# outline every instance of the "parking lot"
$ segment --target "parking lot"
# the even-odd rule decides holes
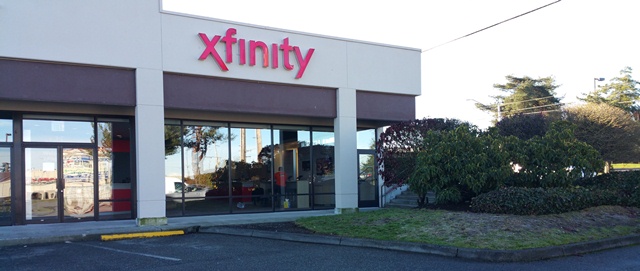
[[[640,270],[640,246],[617,249],[586,255],[526,263],[488,263],[414,253],[391,251],[387,250],[314,244],[247,237],[198,233],[171,237],[123,240],[106,242],[96,241],[55,243],[51,244],[7,247],[0,247],[0,269],[5,270],[183,270],[268,270],[272,269],[285,270]]]

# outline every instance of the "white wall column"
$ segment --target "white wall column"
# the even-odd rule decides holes
[[[163,85],[163,70],[147,69],[138,68],[136,72],[136,100],[135,120],[136,140],[137,214],[136,222],[138,226],[153,225],[167,225],[164,183],[164,120]]]
[[[335,213],[354,212],[358,210],[357,154],[357,128],[356,105],[356,89],[340,88],[337,91],[337,116],[334,122],[335,146],[335,198],[336,204]]]

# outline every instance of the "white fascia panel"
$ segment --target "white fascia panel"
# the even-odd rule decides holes
[[[104,1],[99,0],[75,1],[22,1],[0,0],[0,44],[0,57],[17,58],[98,65],[136,68],[140,67],[161,69],[160,51],[160,16],[158,0],[148,0],[130,1],[126,0]]]
[[[348,50],[348,72],[349,88],[354,88],[360,90],[400,94],[413,95],[417,96],[421,94],[421,52],[417,49],[413,49],[393,47],[389,47],[360,43],[351,42],[347,44]]]
[[[347,70],[346,63],[346,41],[319,37],[298,33],[199,17],[186,16],[166,13],[162,15],[163,65],[165,71],[190,74],[280,83],[332,87],[345,86]],[[300,67],[294,52],[289,53],[290,64],[294,66],[292,70],[285,70],[282,51],[278,50],[278,68],[272,67],[272,44],[282,45],[284,38],[288,38],[289,45],[299,47],[303,57],[307,56],[310,48],[315,49],[301,78],[295,79]],[[206,46],[199,33],[204,33],[210,41],[217,35],[222,38],[216,43],[215,48],[229,70],[224,72],[211,54],[203,60],[198,60],[205,50]],[[257,50],[256,62],[254,66],[250,65],[249,53],[251,40],[263,42],[269,47],[269,67],[263,67],[261,49]],[[221,40],[230,28],[236,29],[236,34],[232,36],[239,40],[231,46],[232,59],[230,63],[226,62],[226,43]],[[240,65],[239,39],[245,39],[245,46],[246,64]]]

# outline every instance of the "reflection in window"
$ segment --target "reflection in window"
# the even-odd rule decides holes
[[[184,163],[184,182],[188,185],[195,186],[199,188],[216,189],[226,196],[225,189],[220,189],[219,185],[226,185],[227,180],[222,176],[225,174],[227,163],[228,129],[224,126],[185,126],[183,139]]]
[[[225,212],[229,211],[228,197],[229,193],[228,170],[228,129],[225,124],[199,123],[185,123],[180,127],[179,122],[175,125],[169,121],[165,128],[165,192],[167,200],[167,216],[174,216],[188,214],[205,214]]]
[[[0,132],[1,142],[12,142],[13,140],[13,129],[12,120],[10,119],[0,119]]]
[[[292,209],[335,208],[334,134],[330,128],[314,128],[313,141],[310,127],[276,126],[254,124],[218,123],[171,120],[165,120],[165,176],[166,208],[167,216],[197,215],[225,213],[278,211]],[[318,180],[318,184],[313,184],[313,180]]]
[[[64,215],[67,217],[82,218],[94,217],[94,157],[92,148],[64,148],[62,152],[62,167],[64,183]]]
[[[165,193],[167,198],[166,207],[166,216],[177,216],[182,215],[182,191],[177,189],[182,186],[182,153],[181,142],[182,134],[181,127],[178,122],[177,125],[169,124],[165,125],[165,178],[164,182],[165,188]]]
[[[334,133],[330,131],[318,131],[314,128],[313,137],[313,160],[312,158],[315,174],[313,183],[314,193],[314,208],[330,208],[335,207],[335,183],[334,146],[335,142],[334,137]]]
[[[255,126],[243,125],[231,129],[231,134],[232,182],[231,192],[233,197],[233,201],[232,212],[239,212],[271,211],[271,204],[269,204],[267,192],[271,190],[270,180],[271,132],[269,126]]]
[[[0,148],[0,225],[11,225],[11,177],[10,148]]]
[[[309,184],[312,174],[310,163],[310,134],[309,129],[293,127],[274,127],[274,163],[273,167],[275,171],[272,184],[273,190],[272,197],[276,210],[293,208],[302,209],[310,208],[310,191]]]
[[[131,218],[131,178],[130,129],[129,122],[125,121],[115,121],[113,122],[98,122],[97,132],[98,134],[98,180],[99,198],[100,202],[99,207],[100,219],[121,218]]]
[[[357,132],[357,148],[360,149],[375,149],[376,131],[376,129],[370,129],[366,130],[361,130]]]
[[[94,136],[93,122],[89,121],[50,120],[43,120],[25,119],[23,122],[23,137],[25,142],[63,142],[86,143],[91,143]]]
[[[25,178],[25,203],[26,219],[36,221],[50,218],[57,217],[59,208],[57,200],[58,164],[58,153],[56,149],[52,148],[24,148]]]

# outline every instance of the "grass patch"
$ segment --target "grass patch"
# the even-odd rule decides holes
[[[640,169],[640,163],[616,163],[612,164],[612,166],[613,169]]]
[[[640,209],[614,206],[602,206],[581,211],[555,215],[529,216],[503,215],[418,209],[385,209],[349,214],[303,218],[296,221],[298,225],[322,234],[338,235],[347,237],[414,242],[469,248],[500,249],[526,249],[568,244],[640,233]]]

